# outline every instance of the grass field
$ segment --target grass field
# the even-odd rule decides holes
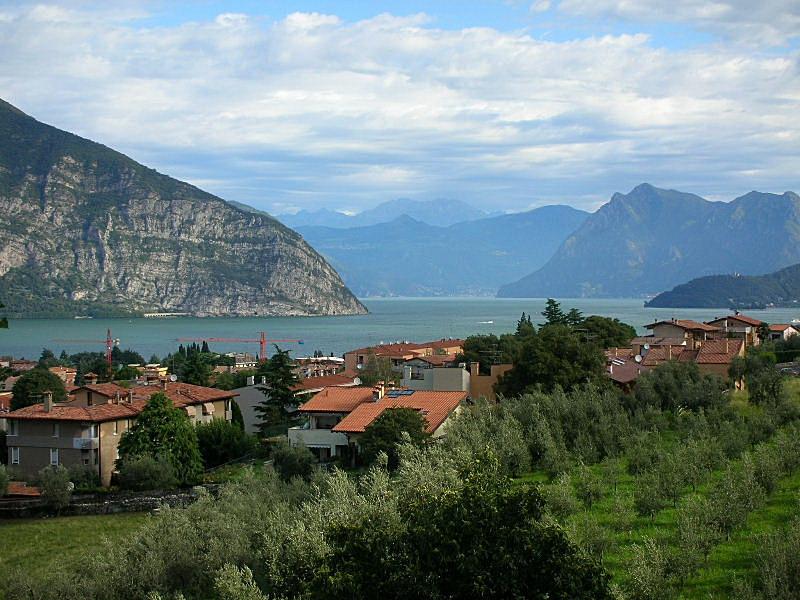
[[[34,577],[63,560],[74,560],[74,557],[88,551],[101,551],[105,539],[112,540],[122,538],[144,524],[149,515],[141,513],[126,513],[110,515],[48,518],[41,519],[8,520],[0,522],[0,597],[4,597],[3,590],[5,577],[10,573],[19,570],[27,576]]]

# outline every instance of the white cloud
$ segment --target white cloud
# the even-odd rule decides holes
[[[604,16],[642,22],[662,22],[685,23],[702,30],[714,31],[729,38],[760,45],[782,45],[800,36],[800,3],[796,0],[674,0],[667,2],[660,0],[560,0],[559,9],[571,14],[591,17]]]
[[[35,9],[9,11],[0,23],[0,96],[45,121],[117,148],[165,172],[206,186],[215,193],[275,211],[284,206],[307,208],[327,199],[355,209],[400,195],[461,197],[490,209],[524,208],[537,197],[593,205],[614,190],[625,190],[644,180],[702,193],[728,195],[753,189],[794,189],[800,160],[800,121],[795,117],[800,93],[797,51],[765,54],[723,43],[679,51],[655,48],[646,34],[592,36],[560,42],[540,40],[525,32],[502,32],[489,28],[439,29],[424,14],[401,17],[385,14],[350,24],[333,15],[297,12],[277,21],[233,13],[167,27],[145,27],[106,13]],[[580,10],[579,0],[569,0],[569,10]]]

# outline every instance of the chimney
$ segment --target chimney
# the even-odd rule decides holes
[[[672,360],[672,344],[668,345],[668,360]]]
[[[133,400],[133,390],[128,390],[127,397],[127,402],[130,404],[132,404]]]
[[[380,400],[384,397],[385,389],[385,385],[383,381],[379,381],[373,389],[372,398],[375,403]]]
[[[614,365],[613,360],[609,365],[609,374],[613,374],[613,367]]]
[[[159,381],[161,381],[161,386],[163,391],[166,391],[167,389],[167,379],[163,379],[163,378]]]
[[[86,382],[89,384],[93,385],[97,383],[98,379],[98,375],[94,373],[88,373],[85,377]]]
[[[120,402],[121,396],[119,391],[117,392],[116,393],[114,399],[114,404],[120,404]]]
[[[44,411],[48,413],[52,411],[53,405],[53,392],[48,390],[43,392],[43,403]]]
[[[477,377],[479,374],[479,366],[480,366],[479,362],[471,362],[470,365],[470,372],[471,376]]]

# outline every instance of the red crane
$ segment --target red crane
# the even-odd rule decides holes
[[[115,346],[119,346],[120,342],[119,338],[112,338],[110,327],[107,331],[107,336],[105,340],[81,340],[59,339],[53,340],[54,342],[65,343],[92,344],[105,344],[106,353],[106,360],[109,366],[112,366],[112,351]]]
[[[260,332],[260,337],[256,338],[223,338],[219,337],[199,338],[176,338],[180,342],[200,342],[204,341],[209,342],[238,343],[258,343],[260,348],[259,353],[259,361],[263,362],[267,360],[267,353],[266,349],[267,343],[291,343],[304,344],[303,340],[295,339],[268,339],[265,332]]]

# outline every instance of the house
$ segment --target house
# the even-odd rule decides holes
[[[69,402],[53,403],[52,394],[46,394],[44,402],[7,413],[8,465],[24,477],[33,477],[43,468],[49,465],[86,465],[96,470],[103,486],[108,486],[114,473],[120,436],[130,428],[153,394],[162,392],[195,423],[204,422],[219,418],[231,420],[231,403],[236,393],[182,383],[162,381],[152,385],[138,385],[126,388],[113,383],[89,384],[75,389]]]
[[[296,373],[301,379],[340,374],[344,369],[345,359],[338,357],[323,357],[300,357],[295,359],[296,369]]]
[[[30,360],[22,359],[16,359],[10,361],[10,370],[17,372],[23,372],[31,370],[38,366],[38,362]]]
[[[258,433],[258,425],[262,419],[254,408],[265,401],[265,396],[262,391],[263,379],[258,382],[252,376],[248,379],[247,386],[233,390],[238,396],[236,402],[242,413],[246,433]],[[315,394],[326,388],[347,388],[361,385],[361,380],[354,374],[339,374],[301,379],[294,389],[294,393],[298,405],[308,400]]]
[[[49,368],[48,370],[60,378],[66,387],[70,387],[75,385],[75,381],[77,372],[75,368],[69,367],[58,366],[54,366]]]
[[[453,357],[454,355],[441,356],[435,355],[428,357],[420,357],[407,361],[403,369],[403,377],[401,381],[401,387],[420,391],[470,391],[470,373],[462,366],[452,366],[452,360],[439,361],[434,359]]]
[[[508,363],[496,364],[490,366],[490,373],[486,375],[480,373],[480,365],[477,361],[470,364],[470,382],[469,395],[472,400],[484,399],[490,402],[497,402],[497,397],[494,390],[495,386],[503,375],[513,368],[513,364]]]
[[[624,358],[607,355],[606,374],[613,383],[626,392],[631,392],[639,375],[649,369],[633,358]]]
[[[0,431],[6,431],[7,427],[7,422],[5,418],[10,411],[11,402],[13,394],[9,391],[0,392]]]
[[[354,462],[358,454],[358,439],[365,429],[387,409],[402,407],[420,411],[426,421],[426,430],[433,438],[445,434],[447,419],[455,413],[468,396],[466,391],[450,391],[440,392],[393,389],[386,391],[381,385],[375,388],[364,387],[342,388],[325,388],[300,407],[299,411],[308,417],[307,425],[289,429],[289,441],[293,446],[304,444],[323,461],[336,457],[349,456]]]
[[[720,333],[720,329],[712,325],[691,320],[674,318],[669,320],[657,321],[644,327],[653,331],[652,336],[655,339],[661,338],[679,340],[686,343],[687,347],[694,349],[698,347],[707,340],[712,339],[716,339]]]
[[[737,311],[732,315],[716,318],[706,324],[719,328],[724,336],[730,338],[743,339],[746,346],[755,346],[759,345],[761,341],[758,335],[759,327],[764,323],[760,320],[743,315]]]
[[[726,379],[729,377],[729,370],[734,358],[745,355],[746,345],[745,340],[740,338],[728,338],[719,340],[710,340],[697,349],[684,351],[678,359],[681,362],[695,362],[698,366],[701,373],[718,375]],[[736,387],[741,387],[741,382],[736,382]]]
[[[422,343],[416,343],[405,341],[362,348],[344,353],[345,371],[352,371],[363,368],[371,355],[389,359],[396,372],[401,373],[405,362],[417,357],[421,357],[437,355],[455,355],[463,352],[463,340],[457,339],[443,339]]]
[[[772,341],[786,341],[791,337],[800,333],[796,327],[790,324],[771,324],[769,327],[769,339]]]

